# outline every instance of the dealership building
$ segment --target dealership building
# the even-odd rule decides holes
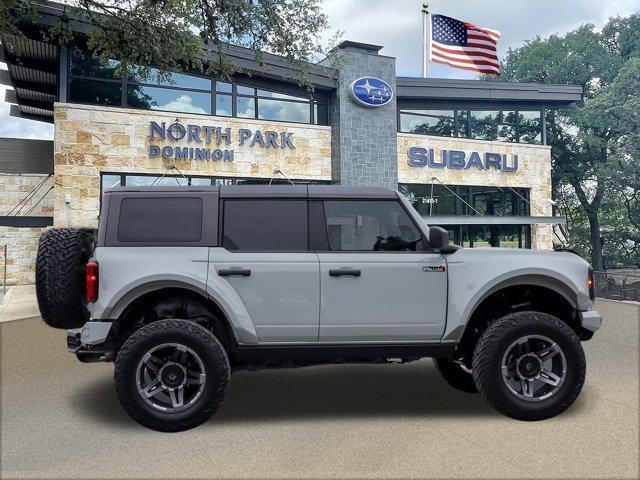
[[[225,48],[227,59],[242,70],[231,79],[220,80],[192,72],[174,73],[171,79],[160,79],[153,73],[145,77],[136,68],[118,76],[116,60],[104,65],[91,57],[83,45],[87,24],[71,19],[76,41],[64,47],[43,42],[36,32],[27,31],[28,41],[2,36],[1,58],[8,70],[0,71],[0,82],[13,88],[5,94],[13,115],[54,124],[54,141],[0,140],[0,244],[7,244],[8,283],[32,282],[38,236],[48,226],[97,226],[102,190],[113,186],[250,184],[276,182],[381,185],[402,191],[429,223],[447,228],[454,243],[469,247],[487,246],[542,249],[554,248],[554,226],[564,219],[552,216],[551,185],[551,150],[545,132],[545,109],[569,108],[583,101],[580,86],[397,77],[395,58],[381,54],[381,46],[345,41],[333,50],[341,59],[336,69],[329,60],[308,65],[307,80],[313,87],[312,94],[292,80],[295,73],[284,59],[264,52],[259,63],[252,51],[231,45]],[[46,3],[40,22],[53,25],[63,10],[60,4]]]

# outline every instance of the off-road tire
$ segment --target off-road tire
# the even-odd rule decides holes
[[[122,406],[129,416],[141,425],[154,430],[168,432],[176,432],[191,429],[207,421],[216,411],[226,396],[230,378],[230,367],[227,355],[221,344],[213,334],[202,326],[187,320],[168,319],[154,322],[139,329],[126,340],[119,352],[115,364],[114,378],[116,394]],[[161,412],[148,405],[138,392],[136,383],[137,367],[144,354],[155,346],[174,342],[183,344],[197,353],[204,365],[207,377],[202,395],[187,409],[177,412]]]
[[[468,393],[476,393],[478,392],[472,373],[467,372],[457,363],[445,358],[433,358],[434,364],[437,370],[445,381],[452,387],[458,390]]]
[[[91,257],[93,250],[93,235],[90,229],[58,228],[45,231],[39,241],[36,263],[36,293],[38,304],[43,321],[48,325],[55,328],[69,329],[82,327],[88,320],[90,315],[87,309],[85,286],[85,265]]]
[[[527,311],[509,314],[497,320],[489,326],[481,336],[474,350],[472,369],[476,385],[479,391],[489,404],[498,411],[512,418],[529,421],[541,420],[558,415],[571,406],[578,396],[584,383],[586,368],[585,356],[579,339],[573,330],[565,323],[553,316],[544,313]],[[545,336],[554,341],[563,351],[567,365],[566,377],[560,389],[550,397],[537,401],[523,400],[509,391],[502,377],[501,369],[502,359],[509,345],[522,336],[535,334]]]

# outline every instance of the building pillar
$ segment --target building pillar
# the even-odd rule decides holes
[[[379,55],[380,46],[344,41],[332,51],[333,55],[338,56],[339,71],[338,88],[330,103],[330,118],[332,130],[332,181],[337,184],[351,185],[381,186],[396,189],[398,185],[397,141],[396,78],[395,58]],[[366,107],[359,104],[351,97],[350,90],[351,83],[361,77],[375,77],[385,82],[393,89],[394,95],[390,103],[377,107]],[[323,62],[330,65],[331,57]]]

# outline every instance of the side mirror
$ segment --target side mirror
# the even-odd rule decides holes
[[[429,231],[429,247],[434,250],[440,251],[449,249],[449,236],[448,231],[443,228],[436,226],[430,226]]]

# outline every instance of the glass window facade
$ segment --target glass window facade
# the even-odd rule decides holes
[[[531,249],[531,236],[530,225],[454,225],[438,224],[433,221],[430,224],[439,226],[446,229],[449,233],[450,242],[469,248],[480,247],[521,248]]]
[[[295,95],[229,82],[218,81],[204,76],[173,73],[161,75],[157,69],[145,67],[133,67],[124,75],[118,74],[119,61],[102,62],[77,48],[70,53],[68,95],[70,101],[81,103],[187,113],[270,120],[287,122],[328,125],[329,119],[326,99],[303,94]]]
[[[475,110],[471,109],[453,110],[408,110],[400,109],[399,114],[399,131],[406,133],[414,133],[437,136],[466,138],[537,144],[542,143],[542,131],[541,110],[522,111],[516,110]]]
[[[469,247],[489,246],[494,247],[531,248],[531,233],[529,224],[515,225],[447,225],[438,223],[438,216],[530,216],[529,199],[529,189],[523,188],[447,185],[434,184],[432,189],[432,184],[401,184],[398,189],[409,199],[416,210],[431,224],[441,226],[449,231],[450,241],[456,244]]]
[[[468,186],[432,184],[400,184],[399,189],[412,203],[414,207],[423,217],[435,216],[470,215],[495,216],[530,216],[529,199],[529,189],[525,188],[496,187],[482,186]]]

